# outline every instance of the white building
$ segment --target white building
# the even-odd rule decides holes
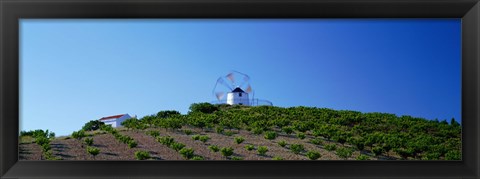
[[[111,125],[113,127],[120,127],[122,126],[121,123],[126,120],[131,118],[131,116],[127,114],[123,114],[119,115],[116,115],[112,116],[102,117],[99,121],[103,122],[107,125]]]
[[[240,88],[238,87],[231,91],[232,92],[227,93],[227,104],[234,105],[234,104],[239,105],[243,105],[248,106],[250,105],[248,93],[247,93]]]

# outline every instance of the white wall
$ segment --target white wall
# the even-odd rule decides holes
[[[248,93],[235,92],[231,92],[227,93],[227,104],[233,105],[236,104],[241,104],[247,106],[249,106],[250,105],[249,100]],[[241,93],[241,97],[239,94]]]
[[[110,119],[106,120],[100,120],[103,122],[107,125],[110,125],[115,128],[117,127],[121,127],[122,126],[121,123],[126,120],[130,118],[131,118],[131,116],[127,114],[124,115],[119,118]]]

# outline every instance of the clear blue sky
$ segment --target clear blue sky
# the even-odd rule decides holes
[[[212,91],[217,78],[233,70],[249,74],[256,97],[272,101],[275,106],[287,107],[300,105],[370,112],[382,112],[441,120],[455,118],[460,122],[461,100],[461,19],[345,19],[287,20],[176,20],[20,20],[20,50],[20,130],[45,129],[53,130],[57,135],[66,135],[81,128],[84,123],[106,116],[126,113],[140,117],[164,110],[175,110],[186,113],[190,104],[197,102],[209,102],[215,100]]]

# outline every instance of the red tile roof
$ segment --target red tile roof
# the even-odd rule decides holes
[[[98,120],[103,120],[114,119],[119,118],[127,114],[120,114],[122,115],[117,115],[105,117],[103,117],[100,119]]]

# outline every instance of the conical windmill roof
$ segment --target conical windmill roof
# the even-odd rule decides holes
[[[239,92],[246,93],[240,88],[238,87],[233,90],[231,91],[234,92]]]

